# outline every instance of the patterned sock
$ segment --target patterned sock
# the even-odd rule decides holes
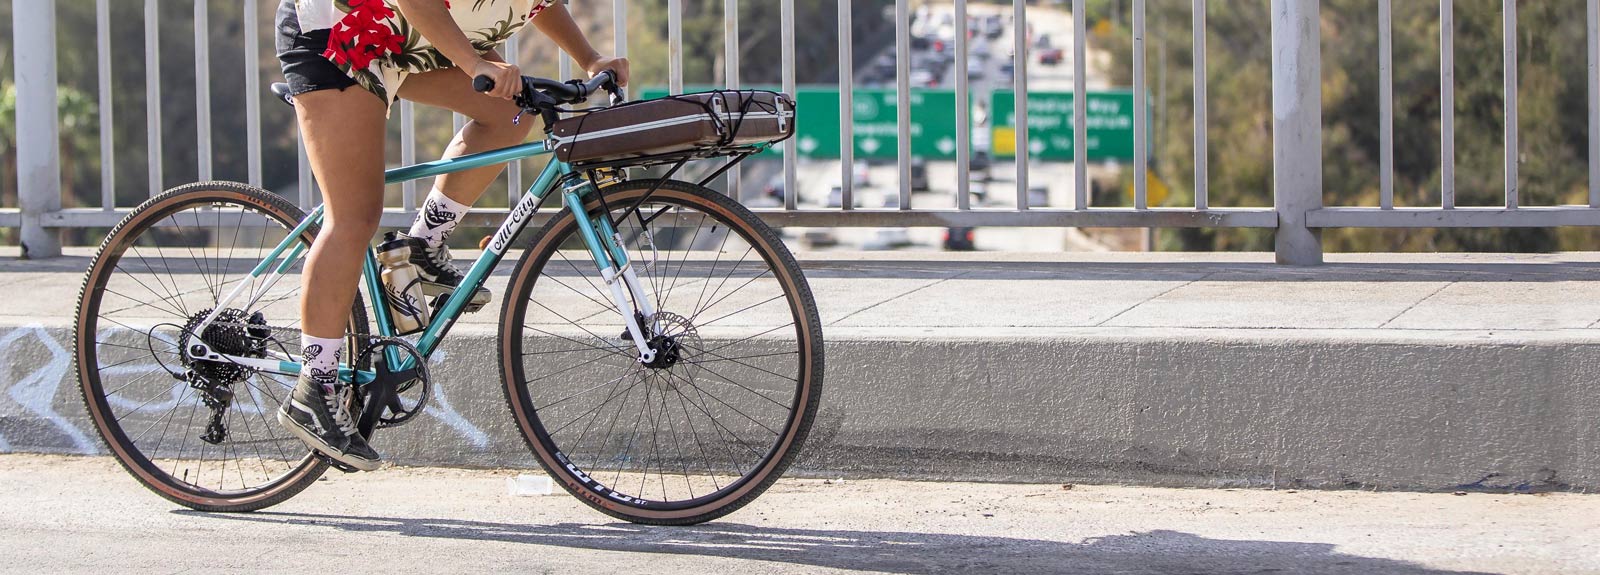
[[[430,192],[418,213],[409,233],[413,237],[423,238],[432,246],[442,245],[457,225],[464,214],[469,210],[470,206],[454,201],[435,188]]]
[[[323,386],[325,392],[332,393],[338,381],[338,366],[344,340],[340,338],[320,338],[302,334],[303,364],[304,375],[310,380]]]

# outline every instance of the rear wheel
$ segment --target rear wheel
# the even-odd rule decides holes
[[[109,233],[92,263],[80,293],[75,334],[76,369],[86,407],[98,431],[118,461],[145,486],[179,505],[206,511],[250,511],[274,505],[307,488],[328,466],[279,425],[273,414],[295,382],[293,377],[222,362],[193,361],[178,350],[196,339],[228,355],[292,360],[299,357],[300,263],[292,267],[252,306],[244,296],[200,334],[194,328],[241,281],[254,288],[265,283],[250,272],[306,215],[278,195],[237,183],[200,183],[177,188],[145,202]],[[349,316],[352,340],[367,333],[367,321],[359,294]],[[317,232],[314,226],[295,240],[308,246]]]
[[[651,364],[640,364],[634,343],[577,231],[577,221],[569,209],[560,213],[536,238],[513,274],[501,323],[501,365],[508,401],[523,435],[545,469],[572,494],[604,513],[632,522],[679,525],[699,523],[729,514],[753,500],[776,480],[800,452],[816,411],[823,375],[823,341],[816,305],[799,267],[777,235],[749,211],[716,191],[682,182],[668,181],[631,217],[616,226],[641,281],[653,294],[654,317],[639,316],[659,357]],[[609,209],[615,218],[647,192],[655,181],[634,181],[605,189],[606,208],[595,199],[587,208],[594,215]]]

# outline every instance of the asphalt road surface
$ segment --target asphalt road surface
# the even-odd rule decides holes
[[[757,574],[778,573],[1134,573],[1140,574],[1257,573],[1423,574],[1492,573],[1600,573],[1600,497],[1569,494],[1526,495],[1152,489],[1127,487],[786,480],[745,509],[719,522],[688,528],[646,527],[614,522],[564,494],[516,498],[507,493],[508,470],[390,469],[363,475],[332,474],[295,499],[265,512],[229,515],[195,513],[175,507],[141,488],[110,459],[0,454],[0,573],[456,573]]]

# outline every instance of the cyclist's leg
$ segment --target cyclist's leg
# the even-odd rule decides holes
[[[537,118],[524,117],[520,125],[512,123],[520,109],[510,101],[481,94],[473,91],[471,79],[459,69],[449,68],[409,76],[398,92],[399,97],[422,104],[444,108],[466,116],[470,120],[455,136],[443,155],[445,159],[512,146],[524,142]],[[466,205],[472,205],[497,177],[504,166],[498,165],[443,175],[436,180],[434,188],[456,202]]]
[[[338,365],[349,309],[356,294],[363,268],[362,261],[381,218],[384,183],[384,128],[387,110],[383,100],[360,88],[315,90],[298,95],[295,102],[302,137],[317,181],[322,185],[326,217],[304,265],[301,297],[303,364],[299,381],[278,414],[279,421],[310,446],[346,464],[362,470],[377,469],[382,459],[355,430],[353,422],[338,394]]]
[[[319,90],[296,96],[296,106],[301,136],[326,205],[326,218],[304,266],[301,308],[304,334],[320,338],[339,338],[344,334],[350,306],[357,291],[363,267],[362,258],[377,230],[381,215],[384,189],[384,155],[386,110],[383,101],[366,90],[353,88],[345,90]]]

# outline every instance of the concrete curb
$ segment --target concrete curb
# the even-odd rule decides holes
[[[1268,336],[1246,330],[1025,330],[935,334],[830,328],[824,400],[811,441],[793,474],[943,480],[1124,483],[1186,487],[1258,486],[1427,490],[1596,490],[1600,479],[1600,346],[1588,334],[1439,338],[1343,334]],[[449,368],[439,371],[439,401],[421,421],[379,436],[377,446],[399,464],[522,467],[537,465],[516,431],[502,397],[491,328],[465,325],[443,349]],[[61,326],[0,327],[0,452],[106,453],[83,411],[71,367],[70,330]]]

